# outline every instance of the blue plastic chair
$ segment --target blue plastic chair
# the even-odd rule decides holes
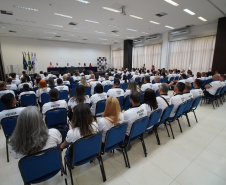
[[[101,117],[103,114],[105,110],[106,104],[106,100],[100,100],[102,101],[98,101],[96,104],[96,108],[95,117]]]
[[[21,105],[24,107],[33,105],[31,106],[37,106],[36,97],[36,95],[34,94],[24,94],[26,95],[22,95],[21,98]]]
[[[135,81],[138,85],[140,82],[140,77],[136,77],[138,78],[135,78]]]
[[[124,96],[119,96],[121,97],[117,97],[118,100],[122,111],[123,109]]]
[[[1,102],[1,99],[0,101],[0,112],[4,110],[6,110],[6,109],[5,105]]]
[[[131,73],[130,75],[129,73],[127,77],[128,79],[129,81],[132,77]]]
[[[6,150],[7,158],[7,162],[9,162],[8,144],[9,139],[13,132],[15,128],[17,121],[17,116],[15,117],[11,117],[3,118],[1,121],[1,123],[3,130],[6,140]]]
[[[51,129],[49,128],[54,128],[58,125],[67,125],[67,110],[65,108],[61,108],[59,109],[53,109],[46,112],[45,122],[46,122],[48,128]]]
[[[126,89],[128,89],[128,84],[130,83],[126,83],[122,84],[122,88],[125,92]]]
[[[72,84],[72,89],[75,89],[79,84],[77,82],[76,84]]]
[[[42,93],[41,96],[41,103],[44,104],[50,102],[50,98],[49,93]]]
[[[179,80],[179,76],[177,76],[176,78],[175,76],[175,81]]]
[[[197,119],[195,112],[195,111],[197,108],[202,99],[201,95],[200,97],[197,97],[194,101],[191,107],[189,112],[193,112],[196,120],[196,122],[198,122]]]
[[[75,88],[72,88],[70,91],[70,98],[74,97],[75,93]]]
[[[163,78],[161,83],[167,83],[168,82],[168,78],[166,77],[167,78]]]
[[[107,131],[104,144],[102,148],[102,155],[106,153],[107,152],[111,152],[115,150],[117,148],[122,148],[122,151],[126,167],[128,167],[128,162],[126,161],[130,160],[128,158],[127,152],[124,147],[124,142],[127,126],[127,124],[125,123],[123,124],[119,124],[113,127]]]
[[[36,90],[37,91],[39,87],[34,87],[34,91],[36,94]]]
[[[140,104],[142,104],[144,100],[144,93],[140,93],[141,97],[140,102]]]
[[[186,102],[184,103],[182,103],[178,108],[174,117],[170,117],[165,121],[167,121],[166,124],[167,125],[171,126],[170,127],[173,138],[174,139],[175,139],[172,128],[171,123],[172,121],[173,123],[176,119],[178,122],[178,124],[181,132],[183,132],[180,124],[179,118],[182,114],[183,115],[185,107],[186,107]],[[168,121],[168,124],[167,123]]]
[[[171,77],[169,81],[169,83],[174,80],[174,77]]]
[[[214,109],[215,109],[214,104],[214,100],[217,107],[219,107],[219,106],[217,98],[218,99],[222,86],[221,88],[220,86],[213,97],[210,97],[204,96],[203,95],[202,100],[209,100],[212,104]]]
[[[109,89],[110,89],[114,86],[110,85],[105,85],[104,88],[104,92],[106,92],[107,93]]]
[[[89,95],[90,97],[91,93],[91,87],[86,87],[85,90],[85,95]]]
[[[66,165],[68,169],[70,174],[72,185],[73,185],[73,179],[71,170],[74,169],[74,166],[80,166],[87,163],[92,162],[95,158],[96,156],[99,161],[101,171],[103,180],[104,183],[106,181],[106,177],[103,163],[101,155],[101,148],[102,138],[101,134],[94,134],[96,135],[92,135],[84,137],[80,139],[75,142],[66,150],[64,160],[65,158],[65,173],[66,171]]]
[[[53,177],[59,172],[61,171],[61,174],[65,173],[64,170],[62,162],[61,154],[61,150],[58,148],[49,148],[51,149],[44,150],[34,154],[24,157],[20,160],[18,164],[21,175],[25,185],[36,184],[47,180]],[[67,185],[67,180],[65,177],[65,184]]]
[[[162,113],[162,111],[163,110],[160,109],[156,110],[150,115],[148,123],[146,130],[146,132],[149,132],[153,130],[155,134],[158,144],[160,145],[160,140],[158,135],[157,128],[160,117]]]
[[[63,100],[68,101],[68,91],[66,90],[62,90],[64,91],[59,91],[59,100]]]
[[[188,124],[189,128],[191,126],[190,123],[189,116],[188,118],[188,113],[190,110],[194,101],[194,99],[191,99],[187,101],[186,106],[184,110],[184,114],[186,117]]]
[[[127,110],[132,107],[132,105],[130,101],[130,97],[128,94],[128,97],[127,95],[125,99],[124,97],[124,101],[123,108],[125,110]]]
[[[224,86],[220,92],[220,97],[222,100],[222,105],[225,100],[225,99],[224,95],[226,91],[226,86]]]

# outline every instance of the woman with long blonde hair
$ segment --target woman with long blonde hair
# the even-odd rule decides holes
[[[85,77],[83,75],[83,78],[82,76],[79,84],[84,86],[85,88],[90,86],[89,85],[87,82]]]
[[[102,118],[99,119],[98,124],[98,131],[102,133],[102,142],[104,143],[105,141],[106,133],[110,128],[114,127],[116,123],[123,123],[124,119],[124,117],[122,113],[121,114],[121,110],[118,99],[114,97],[108,97],[106,101],[106,105],[104,113],[102,117]]]
[[[128,85],[128,87],[125,92],[124,97],[125,97],[131,94],[132,91],[138,91],[137,85],[135,81],[133,80],[131,80]]]

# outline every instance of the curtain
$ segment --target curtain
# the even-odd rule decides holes
[[[183,69],[187,71],[188,69],[192,70],[192,71],[195,75],[197,72],[210,71],[212,67],[212,63],[215,45],[215,42],[216,36],[207,36],[209,37],[204,37],[192,39],[170,42],[169,61],[169,69],[173,69],[176,68],[181,70]]]
[[[112,51],[112,60],[114,68],[122,68],[123,66],[123,55],[124,51],[122,50],[114,50],[116,51]]]
[[[132,64],[133,68],[142,68],[144,63],[147,69],[151,69],[151,66],[154,65],[155,65],[156,69],[161,67],[161,58],[162,44],[155,44],[153,45],[146,46],[140,47],[134,47],[133,50],[133,62]]]

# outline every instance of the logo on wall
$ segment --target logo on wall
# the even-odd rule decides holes
[[[98,57],[97,60],[98,71],[105,70],[107,69],[107,61],[106,57]]]

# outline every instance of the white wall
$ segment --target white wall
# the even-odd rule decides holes
[[[67,62],[72,66],[76,66],[80,62],[81,64],[86,63],[87,66],[91,62],[93,66],[97,66],[97,57],[106,57],[108,61],[111,59],[111,55],[110,46],[103,45],[89,44],[84,44],[64,42],[41,40],[27,38],[7,37],[0,37],[0,41],[1,45],[3,61],[4,62],[5,72],[8,73],[7,66],[12,65],[20,65],[19,73],[22,69],[22,51],[36,53],[37,57],[38,66],[38,70],[47,71],[47,66],[48,68],[50,62],[53,62],[53,66],[57,61],[60,66],[65,66]]]

